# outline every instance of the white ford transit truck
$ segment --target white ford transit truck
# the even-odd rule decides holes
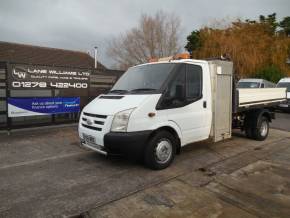
[[[267,108],[277,105],[286,99],[286,88],[244,89],[234,89],[233,84],[233,65],[231,61],[213,60],[203,60],[183,59],[144,64],[129,68],[116,83],[109,93],[100,95],[84,107],[80,117],[79,126],[79,134],[81,145],[104,155],[115,154],[123,154],[144,159],[144,164],[153,169],[163,169],[170,165],[183,146],[196,142],[209,139],[216,142],[230,138],[232,134],[232,128],[238,128],[245,132],[247,137],[257,140],[265,140],[269,131],[269,124],[275,115]]]

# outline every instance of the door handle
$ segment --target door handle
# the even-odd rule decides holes
[[[206,108],[207,106],[207,102],[205,101],[203,101],[203,108]]]

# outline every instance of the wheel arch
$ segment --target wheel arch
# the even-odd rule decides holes
[[[158,132],[162,131],[163,130],[168,132],[172,134],[177,140],[177,142],[176,153],[179,154],[181,150],[181,135],[179,134],[182,134],[178,132],[175,128],[170,125],[163,125],[165,126],[161,126],[157,128],[150,134],[149,138],[150,138]]]
[[[259,109],[257,110],[252,110],[248,111],[246,115],[245,126],[256,126],[259,119],[263,116],[265,116],[268,120],[270,123],[272,120],[271,112],[267,109]]]
[[[260,116],[263,116],[267,118],[269,122],[272,122],[272,117],[270,113],[270,111],[266,110],[264,110],[261,114]]]

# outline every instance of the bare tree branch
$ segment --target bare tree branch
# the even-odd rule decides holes
[[[138,26],[128,31],[116,38],[112,39],[108,47],[108,55],[113,58],[121,69],[126,69],[131,66],[138,64],[145,63],[151,58],[156,58],[173,55],[179,52],[181,48],[179,40],[181,25],[180,19],[175,15],[166,13],[159,11],[153,16],[143,14],[140,19]]]

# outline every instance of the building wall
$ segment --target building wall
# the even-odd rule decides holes
[[[6,86],[6,64],[0,62],[0,128],[2,128],[6,126],[7,121],[6,106],[7,108],[6,101],[6,91],[7,93]]]

